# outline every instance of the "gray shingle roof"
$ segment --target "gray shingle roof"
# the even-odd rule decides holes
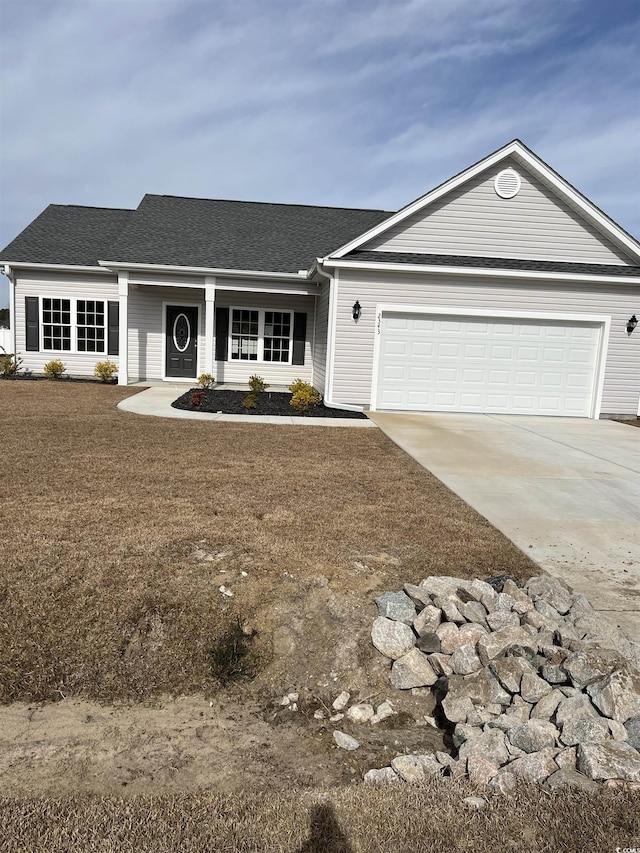
[[[344,260],[396,264],[463,267],[476,267],[498,269],[524,270],[546,272],[621,276],[640,276],[640,266],[635,266],[561,262],[552,261],[472,256],[388,252],[384,251],[363,251],[355,250],[344,257]]]
[[[155,195],[145,195],[130,222],[102,259],[115,261],[215,268],[298,273],[302,269],[308,269],[316,257],[325,255],[392,215],[388,212],[376,210],[202,199]]]
[[[48,264],[63,264],[89,266],[96,265],[134,214],[133,210],[51,204],[37,218],[0,252],[0,258],[6,261]]]

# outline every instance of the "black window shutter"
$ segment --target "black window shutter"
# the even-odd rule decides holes
[[[25,296],[25,303],[26,331],[26,351],[39,351],[39,297]]]
[[[229,310],[229,307],[216,307],[215,312],[215,330],[216,334],[215,351],[215,361],[226,361],[228,357]]]
[[[119,355],[119,303],[116,301],[109,301],[107,315],[107,355]]]
[[[307,318],[307,313],[294,313],[293,334],[293,344],[292,365],[304,365]]]

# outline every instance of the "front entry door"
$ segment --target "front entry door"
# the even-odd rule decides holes
[[[166,377],[172,377],[195,378],[197,374],[197,335],[198,309],[195,307],[167,306],[166,319]]]

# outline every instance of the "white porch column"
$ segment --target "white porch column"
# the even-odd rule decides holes
[[[205,276],[205,351],[204,372],[214,375],[214,332],[215,310],[215,301],[216,279],[214,276]]]
[[[9,352],[17,357],[16,322],[16,309],[15,292],[16,284],[15,275],[9,266],[4,266],[4,273],[9,282],[9,314],[10,336]]]
[[[119,356],[118,385],[128,385],[128,289],[129,285],[128,278],[128,272],[118,272],[118,279],[119,307]]]

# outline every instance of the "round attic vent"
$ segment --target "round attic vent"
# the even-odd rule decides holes
[[[521,180],[519,175],[513,169],[509,168],[500,172],[496,177],[494,183],[495,193],[502,198],[507,199],[515,197],[519,191],[521,186]]]

